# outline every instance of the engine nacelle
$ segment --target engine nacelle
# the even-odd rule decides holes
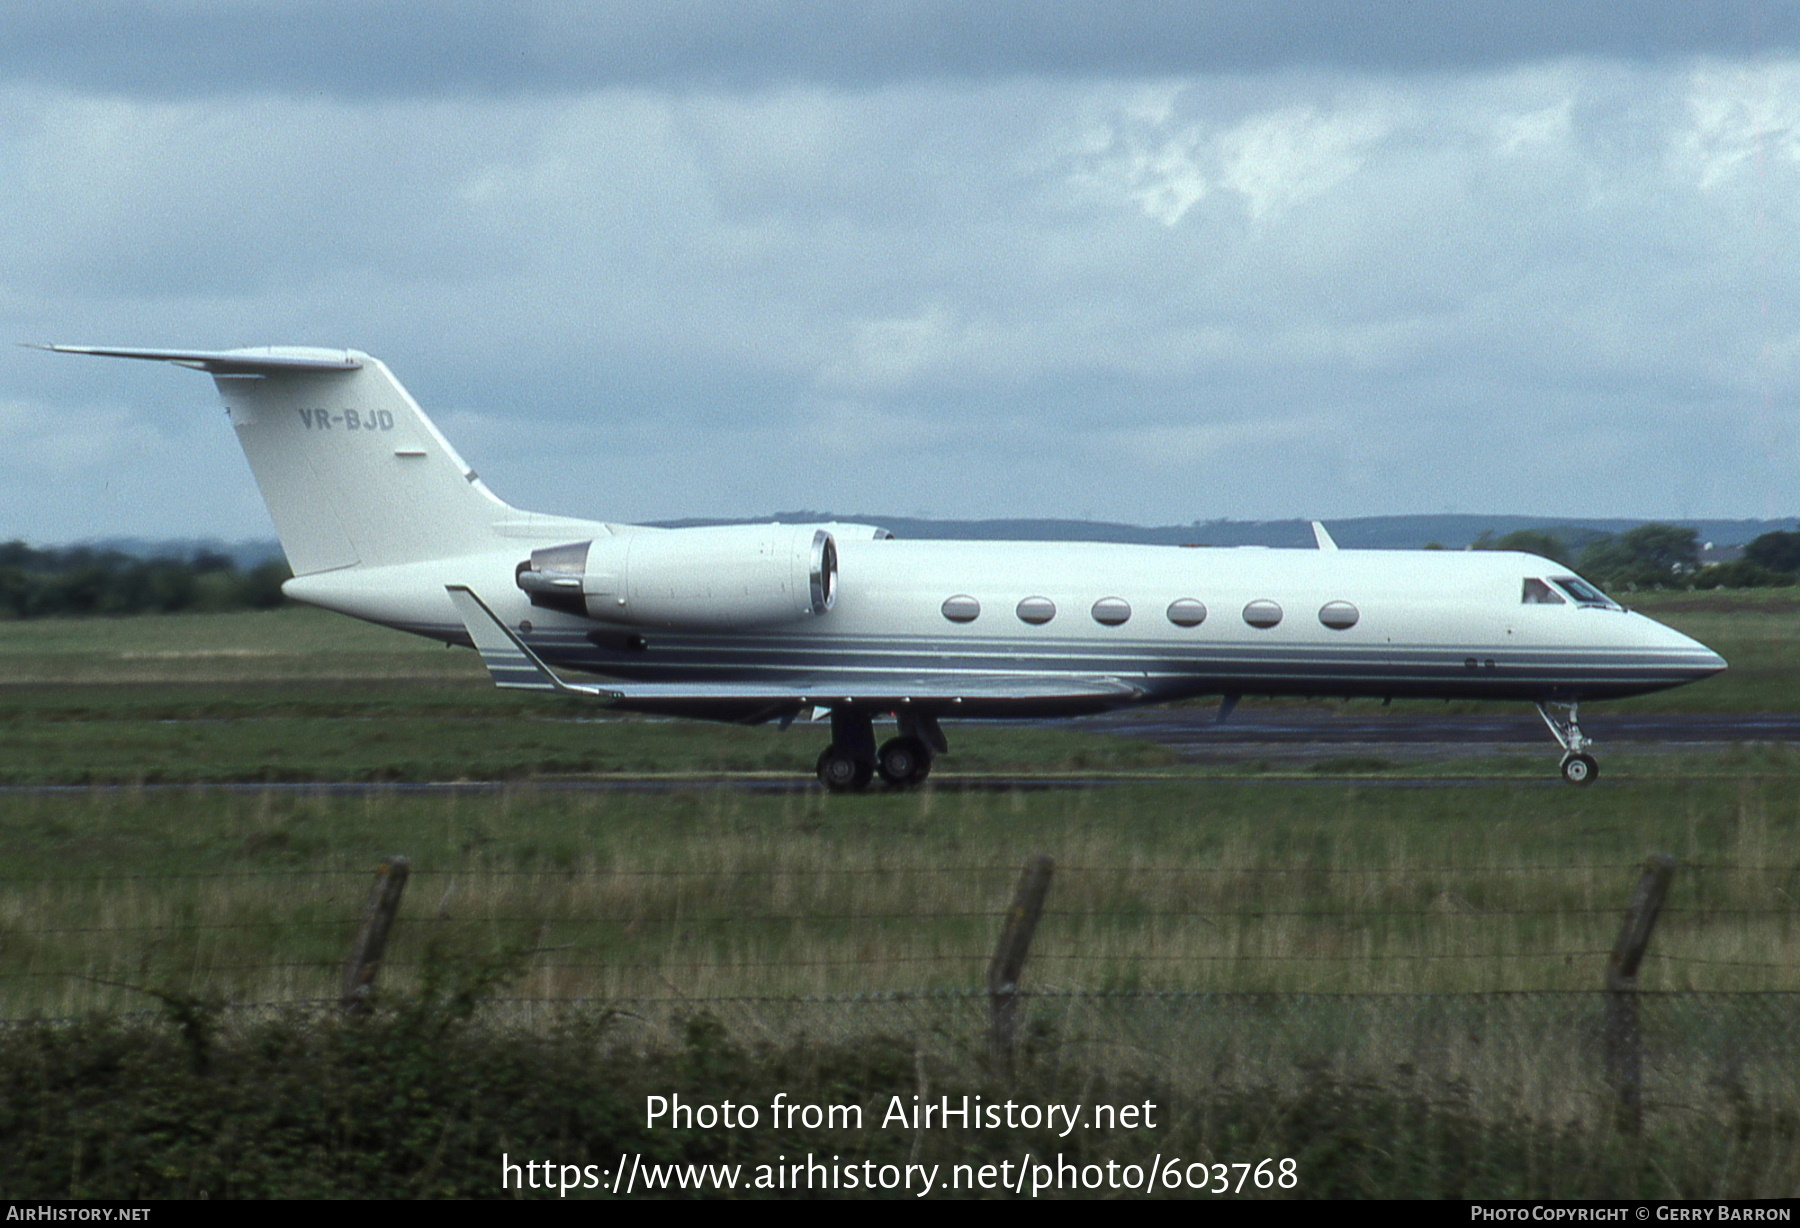
[[[725,630],[779,625],[826,613],[836,601],[837,549],[832,533],[817,526],[749,525],[674,529],[641,529],[611,537],[536,550],[518,569],[517,582],[535,605],[615,624],[685,630]]]

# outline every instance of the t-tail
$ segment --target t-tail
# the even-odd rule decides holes
[[[54,345],[43,347],[59,352],[165,361],[211,373],[297,578],[364,565],[371,568],[463,556],[496,549],[499,524],[524,517],[489,491],[381,361],[359,351],[280,347],[218,351],[187,351]]]

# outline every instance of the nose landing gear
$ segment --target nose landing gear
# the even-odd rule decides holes
[[[1561,772],[1566,781],[1572,784],[1584,785],[1589,783],[1598,776],[1598,766],[1593,756],[1581,752],[1581,754],[1565,754],[1561,764]]]
[[[1598,777],[1599,771],[1596,759],[1586,751],[1592,742],[1581,732],[1578,721],[1578,706],[1577,702],[1551,701],[1545,700],[1536,704],[1540,715],[1565,751],[1560,768],[1563,777],[1569,784],[1586,785]]]

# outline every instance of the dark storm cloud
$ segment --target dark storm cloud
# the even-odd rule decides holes
[[[386,358],[495,490],[527,506],[621,520],[757,515],[781,507],[922,509],[965,517],[1084,516],[1148,523],[1483,508],[1573,516],[1775,516],[1789,511],[1800,450],[1800,292],[1783,272],[1800,260],[1800,57],[1777,49],[1783,8],[1744,9],[1761,24],[1705,22],[1718,8],[1633,6],[1627,23],[1596,9],[1506,7],[1507,23],[1440,5],[1418,26],[1331,9],[1207,8],[1176,21],[1140,10],[915,6],[605,9],[350,8],[353,18],[268,3],[168,2],[154,10],[93,6],[32,26],[0,5],[0,339],[180,346],[297,343],[356,346]],[[0,352],[0,536],[49,541],[120,533],[244,538],[266,522],[205,381],[188,373],[6,350]]]
[[[585,91],[620,84],[748,87],[802,81],[856,87],[910,80],[1002,76],[1123,77],[1311,68],[1390,72],[1458,70],[1572,56],[1648,60],[1689,56],[1752,57],[1800,48],[1800,0],[1581,2],[1451,0],[1369,3],[1233,0],[1178,4],[1155,0],[1001,2],[997,0],[891,0],[862,4],[809,0],[552,3],[284,3],[259,0],[204,4],[79,0],[0,7],[0,76],[87,91],[185,96],[237,91],[374,96]]]

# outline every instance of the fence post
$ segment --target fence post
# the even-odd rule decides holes
[[[410,872],[410,863],[408,857],[395,855],[384,858],[376,870],[375,880],[363,912],[362,922],[351,947],[344,973],[340,1005],[345,1014],[360,1015],[367,1012],[374,983]]]
[[[1608,1073],[1617,1094],[1618,1127],[1635,1134],[1641,1123],[1642,1044],[1637,993],[1637,974],[1661,909],[1666,899],[1677,863],[1672,856],[1658,852],[1647,858],[1607,965],[1605,976],[1606,1002],[1604,1036]]]
[[[1018,989],[1036,927],[1042,915],[1055,863],[1050,857],[1041,854],[1032,857],[1024,866],[1012,904],[1005,917],[986,979],[990,1008],[989,1050],[991,1058],[999,1067],[1009,1063],[1016,1042],[1019,1010]]]

